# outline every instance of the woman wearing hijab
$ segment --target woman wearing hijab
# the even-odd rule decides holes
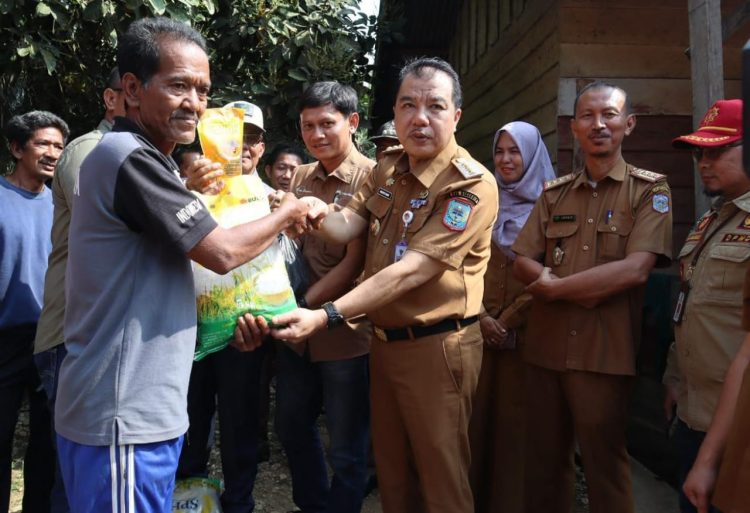
[[[491,257],[484,281],[483,312],[480,317],[485,348],[470,428],[472,459],[471,480],[475,501],[475,513],[523,513],[523,469],[525,456],[523,376],[524,368],[516,347],[523,342],[523,327],[532,296],[524,292],[524,285],[513,277],[512,268],[515,255],[510,249],[543,189],[544,182],[556,178],[549,156],[538,129],[529,123],[519,121],[506,124],[495,133],[492,147],[495,173],[500,191],[500,211],[493,231]]]

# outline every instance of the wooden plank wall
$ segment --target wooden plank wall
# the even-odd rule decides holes
[[[556,123],[559,65],[558,13],[555,2],[539,0],[464,0],[457,29],[450,48],[449,59],[461,76],[464,94],[464,108],[457,135],[458,142],[470,151],[474,157],[491,167],[491,143],[494,132],[504,124],[514,120],[524,120],[539,126],[554,162],[556,151]]]

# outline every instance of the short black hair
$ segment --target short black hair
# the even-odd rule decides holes
[[[132,73],[144,84],[148,82],[159,69],[160,63],[160,45],[163,40],[180,41],[195,44],[207,54],[207,48],[205,40],[199,32],[186,24],[163,17],[155,17],[151,18],[143,18],[130,24],[126,32],[118,39],[117,58],[117,66],[121,76],[127,73]]]
[[[281,155],[286,154],[292,154],[300,158],[301,162],[304,164],[308,162],[307,155],[300,147],[291,145],[284,143],[280,143],[275,146],[266,159],[266,165],[272,166]]]
[[[339,112],[345,116],[349,116],[358,110],[358,97],[356,91],[350,86],[334,81],[320,81],[312,84],[305,89],[300,100],[300,112],[307,108],[314,108],[324,106],[330,104]]]
[[[452,82],[452,98],[454,105],[457,109],[462,107],[462,102],[463,98],[459,76],[450,64],[446,61],[440,58],[434,57],[422,57],[406,62],[399,72],[399,77],[398,88],[400,88],[405,78],[411,74],[419,78],[429,77],[436,71],[441,71],[448,75]]]
[[[191,153],[197,153],[202,154],[202,149],[200,143],[197,138],[193,143],[182,145],[184,144],[177,144],[171,155],[179,167],[183,166],[182,165],[182,161],[186,154]]]
[[[587,92],[591,90],[606,89],[618,90],[625,96],[625,102],[624,106],[626,115],[632,114],[632,104],[628,93],[622,88],[613,84],[603,81],[598,80],[588,84],[579,91],[574,101],[573,112],[573,118],[576,118],[577,107],[580,97]]]
[[[121,89],[121,79],[119,71],[117,65],[111,69],[111,70],[108,76],[106,87],[112,89]]]
[[[51,112],[35,110],[22,114],[13,116],[8,122],[5,129],[7,138],[9,143],[14,143],[22,149],[37,130],[47,128],[56,128],[62,133],[64,142],[67,142],[70,132],[68,125],[64,120]]]

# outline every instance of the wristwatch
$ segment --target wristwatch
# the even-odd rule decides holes
[[[327,302],[322,305],[322,309],[324,310],[328,317],[327,324],[327,329],[332,329],[339,326],[343,324],[345,320],[344,318],[338,311],[332,302]]]

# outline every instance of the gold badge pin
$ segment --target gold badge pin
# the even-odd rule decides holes
[[[418,197],[421,199],[425,199],[427,198],[429,194],[429,190],[422,190],[424,191],[420,192]]]
[[[552,256],[553,263],[556,267],[557,266],[561,265],[563,261],[565,253],[563,249],[559,246],[557,246],[553,249]]]
[[[372,235],[376,237],[379,232],[380,228],[380,222],[377,218],[371,223],[370,230]]]
[[[391,178],[388,178],[385,184],[385,185],[389,187],[395,184],[395,180],[392,176]]]

